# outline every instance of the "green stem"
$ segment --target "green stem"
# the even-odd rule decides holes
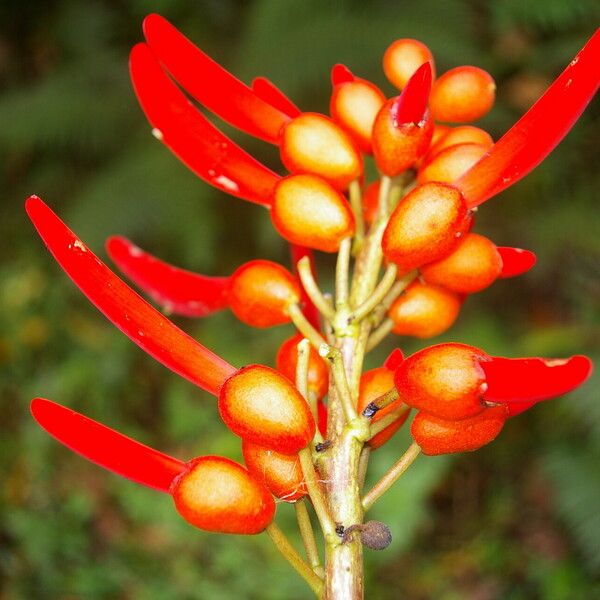
[[[420,453],[420,448],[414,441],[400,458],[388,471],[371,489],[363,498],[362,504],[365,511],[369,510],[374,503],[386,492],[409,467],[414,461]]]
[[[280,528],[273,522],[266,528],[266,531],[276,547],[282,555],[303,579],[304,579],[314,592],[317,598],[321,598],[323,593],[324,585],[322,579],[318,577],[291,544]]]
[[[308,560],[311,567],[317,576],[323,578],[324,574],[324,570],[320,563],[320,559],[318,550],[312,525],[306,504],[305,499],[300,499],[295,504],[296,517]]]
[[[349,268],[351,252],[351,246],[352,242],[351,238],[344,238],[340,244],[336,266],[336,306],[337,308],[345,306],[348,302],[349,282]]]
[[[330,361],[331,365],[331,371],[338,394],[341,401],[347,422],[351,421],[357,416],[354,403],[345,370],[343,359],[340,350],[327,344],[323,344],[319,350],[319,354]]]
[[[354,242],[354,248],[355,252],[360,251],[363,242],[365,230],[365,226],[363,214],[362,200],[362,196],[360,184],[358,180],[350,182],[349,191],[349,196],[351,208],[354,216],[356,228]]]
[[[330,321],[333,319],[335,313],[330,301],[326,299],[315,280],[312,270],[309,257],[304,256],[297,264],[297,270],[304,288],[313,303],[325,318]]]
[[[330,515],[326,499],[320,484],[317,479],[310,449],[306,447],[298,453],[306,485],[326,540],[335,539],[336,535],[335,530],[335,525]]]
[[[395,282],[397,273],[397,267],[394,263],[388,266],[383,277],[375,289],[370,296],[364,303],[354,310],[350,317],[352,320],[361,320],[374,310],[384,299]]]
[[[326,343],[321,335],[306,318],[297,304],[291,304],[287,306],[287,312],[291,320],[300,333],[311,342],[312,345],[318,350],[322,344]]]
[[[394,323],[390,318],[386,318],[383,322],[370,336],[366,347],[366,351],[369,352],[373,349],[382,341],[386,338],[393,329]]]

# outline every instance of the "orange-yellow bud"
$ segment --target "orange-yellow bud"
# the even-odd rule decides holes
[[[265,328],[291,321],[286,310],[289,305],[300,300],[301,292],[296,279],[292,274],[279,264],[265,260],[255,260],[247,263],[238,268],[231,277],[228,288],[228,297],[231,309],[241,321],[253,327]]]
[[[388,260],[397,264],[401,272],[409,271],[446,255],[456,246],[460,238],[469,228],[471,220],[463,196],[457,189],[442,183],[428,183],[417,187],[402,199],[392,214],[383,236],[382,243],[383,252]]]
[[[421,338],[429,338],[440,334],[450,328],[458,316],[461,305],[461,300],[458,295],[442,287],[415,281],[396,300],[391,306],[388,314],[394,323],[393,331],[399,335],[406,335]]]
[[[412,355],[402,362],[395,373],[395,386],[406,404],[442,419],[459,420],[473,417],[486,409],[481,398],[487,388],[485,372],[479,362],[489,360],[488,356],[482,351],[474,347],[455,343],[447,343],[428,347]]]
[[[485,289],[499,277],[502,271],[502,259],[495,244],[485,237],[474,233],[467,233],[452,252],[440,260],[427,264],[421,268],[421,274],[427,282],[440,285],[459,293],[469,294]]]
[[[396,119],[394,108],[398,98],[392,98],[385,103],[378,113],[373,126],[372,139],[373,152],[378,169],[384,174],[390,177],[398,175],[414,165],[426,152],[430,144],[433,133],[433,121],[427,112],[424,119],[418,123],[401,123]]]
[[[306,401],[291,382],[283,375],[271,368],[260,365],[251,365],[241,369],[228,379],[221,389],[218,402],[221,417],[231,431],[242,438],[286,454],[294,454],[308,445],[315,434],[315,422]]]
[[[269,490],[242,466],[226,458],[217,456],[203,456],[190,461],[186,466],[186,470],[174,480],[171,490],[176,509],[186,521],[203,530],[214,532],[238,534],[256,534],[261,532],[272,522],[275,511],[275,503]]]
[[[450,146],[438,153],[434,155],[432,159],[423,164],[418,173],[418,178],[419,183],[424,183],[433,181],[451,183],[458,179],[484,156],[489,150],[489,146],[471,143],[464,143]]]
[[[341,127],[347,131],[362,151],[366,153],[372,153],[371,139],[374,120],[385,100],[384,94],[373,84],[363,79],[356,78],[352,81],[346,81],[334,87],[330,103],[330,112],[333,118]]]
[[[506,406],[498,406],[485,410],[481,413],[473,417],[459,421],[445,420],[421,411],[417,414],[411,426],[411,434],[425,455],[437,455],[461,452],[474,451],[494,440],[501,431],[508,416]]]
[[[402,90],[410,78],[421,65],[429,61],[434,71],[434,59],[432,54],[428,47],[419,40],[405,38],[394,41],[387,49],[383,58],[383,70],[388,80],[396,87],[400,90]]]
[[[290,242],[326,252],[336,252],[342,240],[353,235],[355,226],[353,215],[347,199],[322,178],[314,175],[293,175],[280,180],[275,189],[271,211],[271,218],[276,229],[284,238]]]
[[[461,66],[450,70],[443,74],[433,85],[430,98],[430,108],[434,119],[446,122],[468,122],[476,120],[484,116],[494,105],[496,87],[493,79],[489,73],[477,67],[471,66]]]
[[[307,173],[321,176],[339,190],[345,190],[352,181],[359,178],[363,170],[362,156],[349,135],[330,119],[322,115],[314,113],[304,113],[291,121],[283,128],[280,143],[280,150],[282,162],[290,172],[300,174]]]
[[[304,478],[299,459],[297,455],[286,455],[245,440],[242,441],[242,450],[245,462],[251,473],[268,488],[278,498],[287,502],[293,502],[307,494]]]
[[[446,148],[459,144],[471,143],[486,146],[488,149],[492,147],[494,143],[490,134],[484,130],[478,127],[469,125],[464,125],[453,127],[437,125],[435,129],[437,131],[439,127],[444,127],[445,131],[442,132],[436,140],[435,135],[428,153],[425,160],[429,160]]]

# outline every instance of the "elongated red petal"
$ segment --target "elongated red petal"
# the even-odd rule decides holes
[[[225,380],[236,371],[234,367],[191,338],[139,296],[96,257],[54,213],[40,198],[33,196],[26,201],[26,210],[39,234],[56,260],[74,282],[95,306],[116,326],[140,347],[168,368],[212,394],[217,395]]]
[[[302,311],[304,315],[319,332],[321,328],[320,321],[320,313],[306,292],[298,276],[301,289],[303,307]],[[310,261],[313,276],[316,277],[316,272],[313,251],[309,248],[290,243],[290,251],[292,263],[295,271],[298,263],[303,257],[307,256]]]
[[[579,386],[592,374],[592,362],[587,356],[577,355],[566,359],[518,358],[514,359],[499,357],[494,357],[491,361],[479,363],[485,372],[487,388],[483,395],[486,401],[501,403],[533,403],[568,393]]]
[[[423,120],[426,111],[432,83],[432,71],[430,62],[426,62],[419,67],[411,77],[392,108],[393,117],[395,126],[399,127],[404,124],[411,123],[417,124]]]
[[[114,236],[107,240],[106,249],[110,257],[124,274],[159,304],[169,311],[189,317],[203,317],[229,306],[226,291],[230,277],[212,277],[198,274],[172,266],[144,251],[124,237]]]
[[[232,195],[270,207],[273,188],[280,178],[248,154],[223,134],[202,115],[163,71],[147,45],[139,44],[132,49],[130,57],[130,68],[131,78],[140,104],[150,122],[155,129],[155,135],[192,171],[210,184]]]
[[[355,78],[353,74],[348,67],[342,64],[338,63],[332,67],[331,74],[331,82],[334,87],[343,83],[351,82],[355,80]]]
[[[501,257],[502,261],[502,270],[500,274],[500,278],[508,278],[517,276],[525,273],[531,269],[536,264],[537,258],[535,254],[531,251],[518,248],[508,247],[497,247],[497,250]]]
[[[453,184],[464,194],[469,207],[475,207],[517,182],[534,168],[550,153],[569,131],[594,95],[600,83],[600,29],[598,29],[586,45],[563,72],[533,106],[490,150],[485,156]]]
[[[138,442],[83,415],[54,402],[41,398],[36,398],[31,403],[31,411],[34,418],[43,429],[68,448],[104,468],[143,485],[168,493],[173,479],[185,470],[185,463]]]
[[[267,78],[261,76],[254,79],[251,87],[255,94],[263,100],[292,118],[300,115],[301,111],[276,85]]]
[[[152,51],[177,82],[198,101],[212,112],[239,129],[259,138],[272,143],[278,143],[279,133],[282,127],[290,120],[290,116],[263,100],[247,86],[232,75],[203,52],[164,18],[156,14],[151,14],[144,20],[143,27],[145,37]]]

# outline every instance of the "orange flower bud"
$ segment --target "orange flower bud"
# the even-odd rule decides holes
[[[474,417],[485,409],[481,397],[487,388],[485,373],[479,362],[491,359],[482,351],[469,345],[449,343],[428,347],[407,358],[398,368],[395,373],[395,385],[402,399],[408,405],[443,419],[458,420]]]
[[[417,187],[404,197],[393,212],[383,236],[382,243],[383,252],[388,260],[397,264],[401,272],[406,272],[444,256],[454,248],[463,234],[469,229],[471,221],[463,196],[457,189],[442,183],[428,183]]]
[[[360,382],[357,410],[359,414],[365,409],[368,404],[392,389],[394,386],[394,371],[384,367],[380,367],[365,372],[362,376]],[[385,444],[396,432],[404,423],[408,417],[410,410],[407,406],[405,412],[398,419],[376,435],[366,443],[373,449],[378,448]],[[399,399],[378,411],[372,419],[373,424],[386,415],[402,406],[402,400]]]
[[[434,72],[434,59],[432,53],[426,45],[417,40],[405,38],[397,40],[388,47],[383,58],[383,70],[388,80],[396,87],[400,90],[402,90],[410,78],[421,65],[429,61]]]
[[[254,260],[243,265],[236,270],[231,277],[228,289],[228,296],[231,310],[243,322],[253,327],[264,328],[285,323],[290,321],[287,311],[288,306],[299,301],[301,294],[299,286],[295,277],[281,265],[267,260]]]
[[[318,353],[311,344],[309,352],[308,377],[308,385],[309,391],[313,392],[319,400],[327,394],[329,383],[329,371],[327,363]],[[295,381],[297,362],[298,357],[297,348],[298,344],[303,338],[301,334],[296,334],[283,342],[278,351],[276,361],[277,369],[292,381]]]
[[[242,441],[242,450],[245,462],[251,473],[268,488],[278,498],[287,502],[293,502],[307,494],[302,469],[297,455],[286,455],[245,440]]]
[[[271,218],[276,229],[284,238],[290,242],[326,252],[337,252],[342,239],[353,235],[355,224],[351,209],[345,197],[322,178],[314,175],[293,175],[280,180],[275,189],[271,211]]]
[[[490,134],[477,126],[465,125],[454,127],[436,125],[435,132],[440,127],[444,127],[445,131],[436,139],[432,139],[432,143],[426,159],[427,161],[439,153],[446,148],[459,144],[472,143],[486,146],[488,149],[492,147],[494,143]]]
[[[459,293],[468,294],[483,290],[493,283],[500,275],[502,271],[503,262],[495,244],[485,237],[474,233],[467,233],[451,253],[439,260],[428,264],[421,268],[422,277],[429,283],[440,285]]]
[[[455,181],[465,173],[489,151],[489,146],[471,143],[465,143],[450,146],[438,153],[434,155],[432,159],[424,163],[418,174],[418,183],[424,183],[433,181],[451,183]]]
[[[352,81],[347,81],[334,86],[330,104],[330,112],[333,118],[343,129],[347,131],[362,151],[370,154],[372,150],[371,139],[374,120],[385,100],[384,94],[373,84],[363,79],[356,78]]]
[[[268,489],[256,479],[242,466],[224,457],[212,456],[204,456],[188,462],[186,470],[174,480],[171,490],[176,509],[186,521],[201,529],[213,532],[241,534],[256,534],[262,532],[272,521],[275,511],[275,503]]]
[[[351,182],[359,178],[363,170],[363,163],[361,154],[348,134],[330,119],[322,115],[314,113],[304,113],[288,123],[282,130],[280,145],[281,159],[286,168],[292,173],[308,173],[318,175],[330,182],[336,189],[345,190]]]
[[[498,406],[485,410],[481,413],[473,417],[457,421],[450,421],[439,418],[424,412],[418,412],[411,426],[411,433],[415,441],[426,455],[437,455],[477,450],[495,439],[502,429],[508,416],[506,406]]]
[[[460,66],[446,72],[440,78],[434,82],[430,99],[430,107],[433,117],[437,120],[448,122],[468,122],[476,120],[484,116],[494,105],[496,87],[493,79],[489,73],[477,67],[471,66]]]
[[[416,161],[424,155],[430,144],[433,133],[433,122],[428,112],[419,123],[410,122],[404,123],[399,122],[395,116],[395,108],[398,98],[392,98],[385,103],[379,112],[374,122],[372,137],[373,152],[378,169],[384,174],[391,177],[398,175],[414,165]]]
[[[458,316],[461,305],[461,300],[458,295],[442,287],[415,281],[395,300],[390,309],[388,315],[394,323],[394,333],[401,335],[407,335],[419,338],[429,338],[440,334],[447,330],[455,321]]]
[[[218,402],[221,417],[231,431],[242,438],[286,454],[294,454],[308,445],[313,438],[315,431],[315,423],[307,403],[292,383],[283,375],[268,367],[260,365],[251,365],[241,369],[228,379],[221,389]]]

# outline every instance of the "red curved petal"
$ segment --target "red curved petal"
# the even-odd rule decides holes
[[[501,403],[533,403],[568,393],[579,386],[592,374],[592,362],[587,356],[577,355],[566,359],[518,358],[514,359],[499,357],[495,357],[489,361],[480,363],[485,373],[487,388],[482,396],[487,401]]]
[[[353,73],[344,65],[339,63],[332,67],[331,74],[331,82],[334,87],[343,83],[351,82],[355,80]]]
[[[293,119],[301,114],[300,110],[275,84],[265,77],[256,77],[252,82],[252,89],[258,97],[267,102]]]
[[[27,213],[50,252],[73,281],[96,307],[116,326],[140,347],[168,368],[216,396],[225,380],[235,372],[235,368],[187,335],[137,294],[99,260],[52,211],[40,198],[33,196],[26,201]]]
[[[164,18],[156,14],[151,14],[144,20],[143,27],[145,37],[152,51],[177,82],[198,101],[212,112],[239,129],[266,141],[277,144],[281,128],[289,121],[290,117],[263,100],[248,87],[232,75],[198,48]]]
[[[187,166],[197,175],[215,187],[229,194],[266,206],[270,206],[272,193],[279,177],[256,160],[234,143],[207,120],[197,108],[193,106],[179,89],[163,71],[147,45],[138,43],[132,50],[130,56],[130,75],[140,104],[150,122],[155,129],[155,135]]]
[[[303,308],[302,312],[311,324],[319,331],[321,330],[320,319],[320,313],[306,292],[298,276],[301,289]],[[295,271],[297,274],[296,267],[301,259],[306,256],[309,258],[312,272],[314,277],[316,278],[316,272],[313,251],[309,248],[290,243],[290,250],[292,263]]]
[[[432,83],[432,71],[430,62],[426,62],[420,66],[410,78],[401,94],[393,104],[391,109],[395,126],[399,128],[402,124],[411,123],[417,124],[423,120],[426,112]]]
[[[600,83],[600,29],[598,29],[586,45],[569,65],[532,107],[490,150],[482,159],[453,184],[462,191],[470,207],[475,207],[517,182],[539,164],[558,144],[569,131],[594,95]]]
[[[113,236],[106,241],[107,253],[120,270],[155,301],[169,311],[189,317],[203,317],[229,306],[226,291],[230,277],[212,277],[198,274],[172,266],[144,251],[122,236]]]
[[[508,247],[496,247],[502,259],[502,270],[500,274],[500,278],[508,278],[518,276],[527,272],[536,264],[537,258],[535,254],[531,251],[518,248]]]
[[[172,480],[184,471],[185,463],[140,443],[83,415],[54,402],[41,398],[36,398],[31,403],[31,413],[41,427],[66,447],[106,469],[143,485],[168,493]]]
[[[395,348],[389,355],[385,361],[383,365],[386,369],[390,370],[395,371],[398,367],[404,360],[404,355],[401,349]]]

